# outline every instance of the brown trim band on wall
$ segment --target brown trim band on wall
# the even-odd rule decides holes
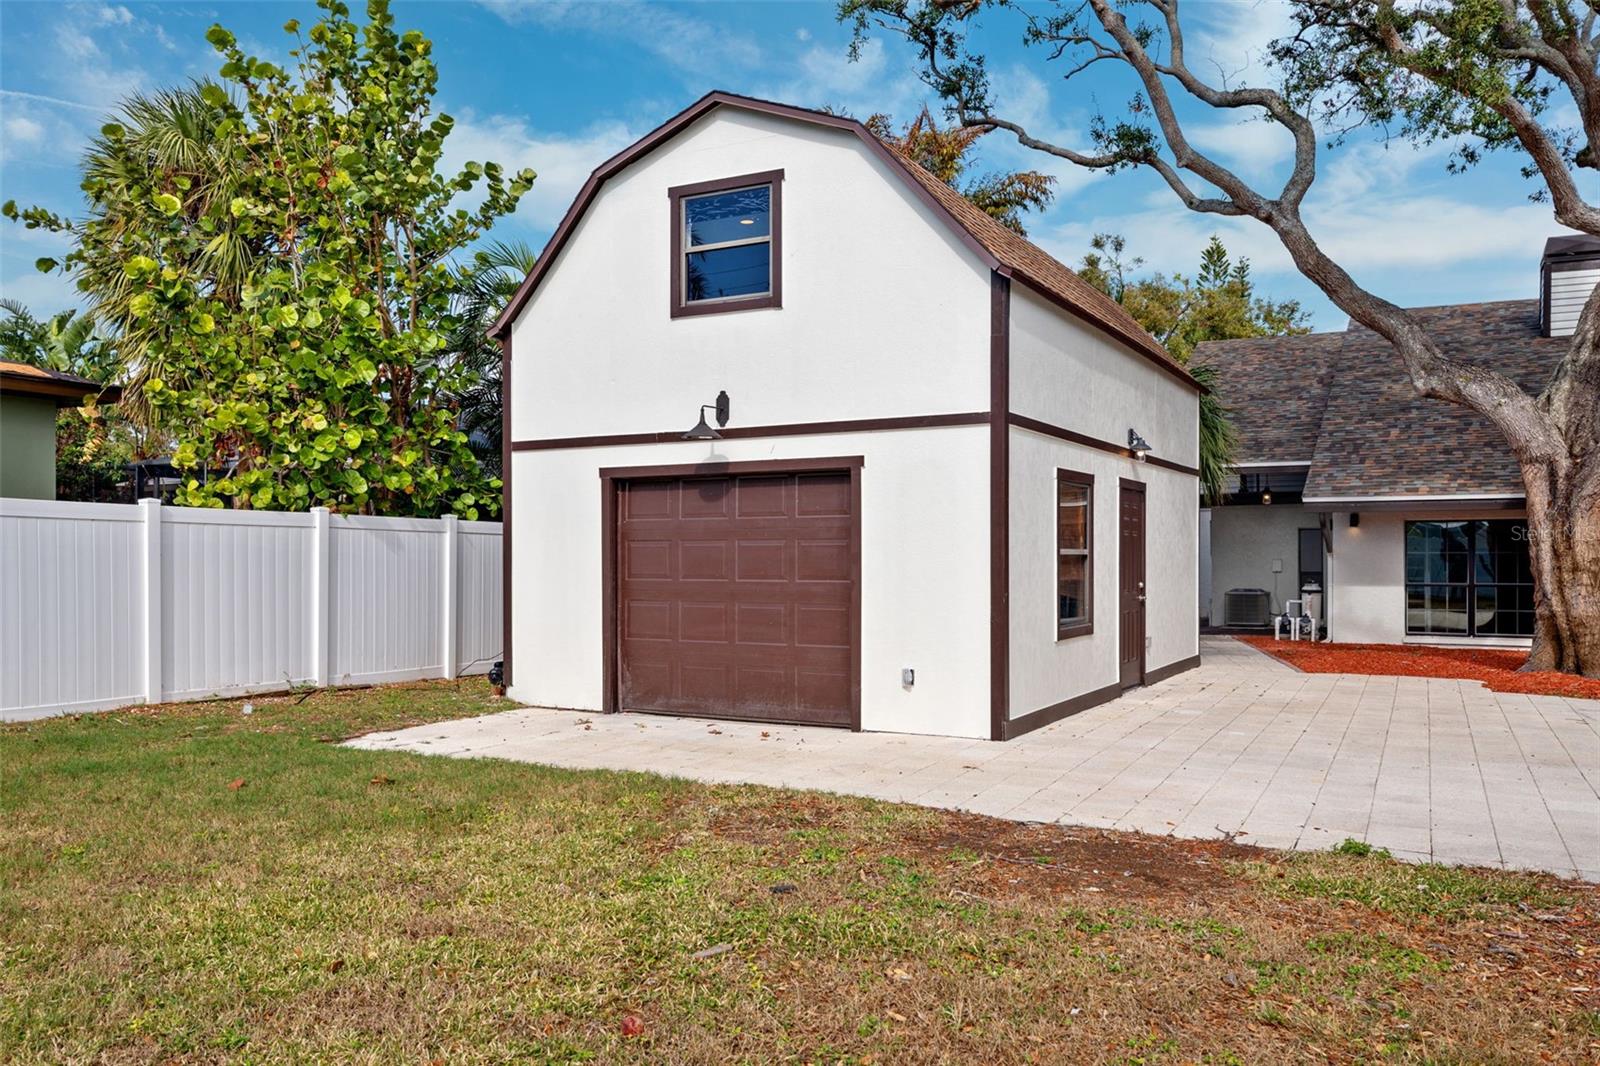
[[[991,677],[990,738],[996,741],[1005,739],[1009,709],[1009,383],[1010,280],[998,271],[991,271],[990,382],[990,626],[991,634],[990,663]]]
[[[782,189],[785,171],[777,169],[672,187],[667,190],[670,207],[670,318],[678,318],[768,308],[782,308]],[[718,300],[688,301],[684,289],[684,262],[688,249],[683,248],[684,226],[682,201],[686,198],[753,187],[769,185],[769,291],[763,294]]]
[[[1072,697],[1005,722],[1002,739],[1009,740],[1122,696],[1124,690],[1118,683]]]
[[[724,428],[717,431],[722,439],[743,439],[784,436],[824,435],[842,433],[984,425],[991,422],[988,412],[962,413],[828,421]],[[672,443],[683,442],[683,430],[526,440],[512,442],[510,446],[513,451],[526,451]]]
[[[1154,684],[1200,666],[1201,662],[1201,656],[1197,654],[1146,672],[1145,685]]]
[[[1119,682],[1034,711],[1007,722],[1003,739],[1009,740],[1117,698],[1125,692]],[[1144,684],[1148,686],[1190,670],[1201,665],[1200,655],[1196,655],[1147,672]]]
[[[861,731],[862,559],[862,475],[864,455],[818,458],[763,460],[604,468],[599,470],[601,493],[601,539],[603,711],[612,714],[620,710],[618,579],[618,487],[633,480],[656,480],[786,473],[846,472],[850,478],[852,525],[850,556],[852,568],[851,626],[851,731]]]
[[[512,497],[512,455],[511,406],[512,342],[511,335],[508,331],[500,336],[501,358],[501,432],[502,498],[501,505],[502,539],[502,684],[508,688],[512,682]]]
[[[1013,412],[1009,417],[1010,424],[1018,427],[1066,441],[1103,451],[1136,461],[1134,454],[1127,446],[1103,440]],[[1144,460],[1146,464],[1197,477],[1199,473],[1198,468],[1189,466],[1151,455]]]

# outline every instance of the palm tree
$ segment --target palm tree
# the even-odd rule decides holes
[[[471,264],[457,270],[458,288],[456,316],[459,323],[449,345],[452,356],[469,372],[474,383],[458,396],[459,426],[469,436],[471,446],[485,467],[497,476],[500,472],[502,439],[501,402],[501,349],[488,332],[536,261],[537,253],[523,242],[495,241],[476,253]]]
[[[108,123],[91,143],[83,159],[85,189],[127,189],[128,194],[92,196],[98,205],[141,203],[151,188],[183,189],[183,214],[197,218],[219,201],[231,201],[238,191],[237,178],[227,159],[217,149],[216,129],[227,115],[206,98],[218,99],[223,90],[212,82],[197,81],[186,87],[130,95],[119,107],[116,122]],[[94,246],[116,251],[80,258],[78,282],[89,299],[90,313],[115,335],[130,374],[123,400],[124,413],[144,424],[154,424],[157,418],[142,389],[150,377],[167,376],[167,368],[154,365],[148,345],[147,324],[131,313],[130,302],[135,292],[123,264],[127,249],[113,239]],[[236,300],[254,264],[264,250],[259,239],[254,244],[229,225],[212,234],[196,255],[204,275],[213,278],[217,297]],[[135,220],[104,214],[94,220],[107,226],[112,235],[137,231]]]

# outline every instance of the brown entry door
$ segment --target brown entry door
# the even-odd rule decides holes
[[[848,471],[624,482],[617,488],[618,692],[620,709],[849,727],[853,722],[856,519]]]
[[[1120,488],[1119,525],[1119,646],[1120,680],[1123,687],[1142,684],[1145,672],[1146,595],[1145,536],[1145,492],[1142,484],[1124,481]]]

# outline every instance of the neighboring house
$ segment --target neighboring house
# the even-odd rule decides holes
[[[121,391],[115,388],[107,389],[83,378],[14,361],[0,361],[0,497],[54,499],[56,495],[56,419],[59,408],[80,406],[87,397],[98,397],[101,403],[115,402]]]
[[[496,328],[507,350],[506,647],[511,696],[526,703],[609,711],[619,709],[1002,739],[1197,664],[1197,385],[1120,307],[923,171],[901,160],[852,119],[713,92],[595,170]],[[724,390],[732,403],[727,429],[684,434]]]
[[[1209,621],[1221,626],[1262,624],[1311,581],[1324,589],[1323,615],[1331,638],[1340,642],[1529,644],[1533,628],[1533,593],[1520,471],[1498,432],[1486,419],[1466,408],[1417,396],[1393,347],[1376,334],[1354,325],[1339,333],[1215,342],[1198,347],[1195,359],[1218,367],[1219,394],[1230,405],[1241,440],[1234,492],[1226,504],[1202,515],[1208,527]],[[1529,391],[1540,391],[1565,352],[1584,298],[1600,278],[1600,241],[1585,236],[1548,241],[1541,269],[1541,299],[1417,308],[1412,312],[1449,355],[1507,373]]]

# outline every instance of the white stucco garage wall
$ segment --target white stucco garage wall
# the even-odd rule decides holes
[[[1198,463],[1198,399],[1196,391],[1127,346],[1091,328],[1021,284],[1013,284],[1011,298],[1010,357],[1011,411],[1119,445],[1126,445],[1129,428],[1138,429],[1156,456],[1194,468]]]
[[[989,734],[989,562],[987,426],[523,452],[513,454],[515,496],[513,528],[513,700],[536,705],[598,710],[603,702],[600,467],[862,455],[862,729],[982,737]],[[901,687],[901,668],[915,668],[915,686]]]
[[[775,117],[720,107],[606,182],[513,328],[512,433],[517,440],[688,429],[699,405],[728,390],[736,426],[986,411],[988,405],[989,273],[973,253],[854,134]],[[669,187],[782,168],[783,308],[670,319]]]
[[[1013,426],[1010,435],[1010,627],[1009,716],[1015,718],[1118,682],[1117,618],[1119,477],[1146,484],[1146,670],[1152,671],[1198,654],[1199,503],[1196,477]],[[1198,463],[1198,397],[1196,391],[1128,347],[1092,329],[1019,283],[1011,291],[1010,358],[1010,407],[1013,412],[1122,447],[1133,427],[1152,445],[1152,454],[1191,467]],[[1061,467],[1095,476],[1093,633],[1057,640],[1056,470]]]
[[[1198,626],[1194,607],[1198,575],[1198,511],[1194,478],[1014,427],[1010,442],[1010,717],[1015,718],[1119,682],[1118,611],[1120,478],[1143,482],[1146,494],[1147,672],[1198,654]],[[1056,520],[1058,468],[1093,475],[1093,633],[1057,640]]]

